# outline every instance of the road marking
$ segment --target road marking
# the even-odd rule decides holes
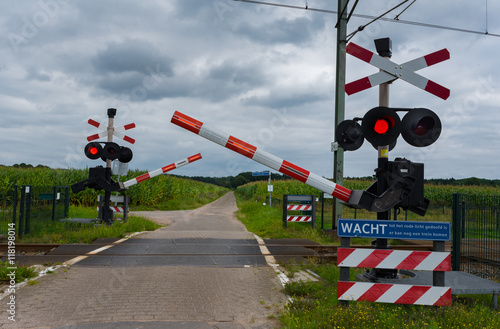
[[[84,255],[78,256],[67,261],[62,264],[68,266],[73,265],[87,258],[91,255],[94,255],[100,252],[110,248],[127,240],[133,236],[143,233],[144,232],[136,232],[126,237],[116,241],[112,244],[101,247],[89,252]]]
[[[290,283],[290,280],[286,274],[282,272],[279,268],[279,265],[271,254],[266,246],[264,241],[258,236],[254,234],[253,234],[255,238],[258,242],[260,250],[262,254],[265,258],[268,265],[274,269],[284,289],[286,284]],[[293,298],[289,297],[288,298],[289,302],[293,302]]]

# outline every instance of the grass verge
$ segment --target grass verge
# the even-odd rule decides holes
[[[5,283],[9,284],[11,280],[10,274],[14,271],[16,276],[12,276],[16,283],[22,282],[24,280],[33,278],[37,276],[37,272],[32,268],[25,266],[20,266],[12,270],[12,265],[10,265],[6,262],[0,262],[0,283]]]
[[[311,223],[287,223],[287,229],[283,228],[282,217],[283,212],[281,207],[275,207],[263,206],[262,203],[244,198],[241,194],[235,193],[238,208],[237,215],[238,219],[245,225],[247,229],[262,238],[276,239],[295,238],[308,239],[324,245],[329,245],[337,243],[331,236],[324,234],[318,224],[313,230]],[[363,239],[353,238],[351,244],[370,244],[373,239]]]
[[[59,244],[82,243],[91,243],[99,238],[123,238],[129,233],[155,230],[162,226],[142,217],[130,216],[128,221],[124,223],[116,221],[113,225],[109,225],[94,226],[94,224],[84,224],[67,222],[51,221],[36,221],[31,224],[30,233],[26,234],[21,238],[16,239],[16,243],[48,243]],[[92,218],[96,216],[96,212],[95,208],[70,206],[70,217],[79,218]]]
[[[124,223],[116,222],[112,225],[93,226],[95,224],[84,224],[43,220],[35,220],[30,225],[30,233],[24,235],[16,240],[17,243],[52,243],[57,244],[80,243],[91,243],[99,238],[123,238],[129,233],[155,230],[161,226],[145,218],[136,216],[129,216],[128,221]],[[153,207],[135,207],[130,210],[181,210],[194,209],[211,202],[217,199],[227,192],[227,190],[222,190],[217,193],[205,193],[195,198],[177,199],[175,198],[158,204]],[[86,207],[70,206],[69,213],[69,218],[94,218],[98,215],[95,207]]]

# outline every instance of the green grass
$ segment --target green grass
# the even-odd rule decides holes
[[[247,228],[250,231],[262,238],[277,239],[294,238],[309,239],[313,241],[324,245],[339,244],[338,239],[324,233],[320,227],[320,217],[316,215],[316,225],[313,230],[311,223],[288,223],[287,228],[283,228],[282,216],[283,212],[282,208],[278,206],[276,207],[263,206],[261,202],[247,199],[239,193],[235,193],[236,200],[238,206],[237,217]],[[353,238],[351,244],[356,244],[369,245],[373,239]]]
[[[27,279],[30,279],[36,277],[37,273],[36,273],[35,269],[25,266],[20,266],[15,269],[15,282],[17,283],[22,282]],[[9,284],[11,280],[12,279],[8,276],[12,271],[12,270],[8,268],[12,265],[9,265],[6,261],[5,263],[0,261],[0,282]]]
[[[333,244],[333,238],[323,234],[318,227],[312,229],[311,223],[291,223],[287,224],[287,229],[283,228],[282,219],[282,208],[275,207],[263,206],[262,203],[251,200],[246,200],[240,195],[235,193],[237,204],[239,209],[237,215],[240,220],[246,226],[248,230],[263,238],[279,239],[292,238],[306,238],[324,244]]]
[[[58,244],[81,243],[91,243],[99,238],[123,238],[129,233],[154,230],[162,226],[142,217],[129,216],[129,221],[122,223],[117,221],[112,225],[104,225],[94,226],[94,224],[81,224],[77,223],[53,221],[48,220],[35,221],[31,223],[30,232],[22,237],[16,239],[16,243],[51,243]],[[95,208],[87,207],[78,207],[70,206],[70,217],[77,218],[94,218],[98,215]]]
[[[136,216],[129,216],[128,222],[123,223],[116,221],[110,226],[105,225],[97,226],[93,224],[81,224],[77,223],[53,221],[45,219],[39,219],[35,220],[30,223],[30,233],[24,234],[23,237],[15,239],[19,243],[52,243],[57,244],[80,243],[91,243],[99,238],[123,238],[129,233],[155,230],[161,226],[145,218]],[[228,191],[223,189],[212,193],[205,193],[196,197],[191,197],[182,199],[177,198],[166,201],[160,202],[154,206],[136,206],[129,210],[181,210],[194,209],[215,200]],[[69,218],[97,218],[97,211],[95,207],[91,207],[75,206],[71,205],[69,211]]]

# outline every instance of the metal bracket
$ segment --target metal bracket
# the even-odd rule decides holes
[[[339,146],[338,142],[332,142],[331,145],[331,152],[337,152],[339,147]]]

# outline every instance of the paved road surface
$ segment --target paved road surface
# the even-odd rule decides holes
[[[22,287],[16,291],[16,323],[8,320],[6,299],[2,300],[0,323],[1,328],[69,328],[73,329],[100,328],[121,328],[228,329],[259,328],[263,329],[280,327],[275,314],[287,303],[274,270],[266,264],[255,239],[235,217],[236,206],[233,193],[228,193],[217,201],[195,210],[187,211],[175,211],[135,212],[167,226],[152,232],[144,233],[125,241],[112,244],[107,248],[76,263],[68,268],[62,268],[39,279],[37,285]]]

